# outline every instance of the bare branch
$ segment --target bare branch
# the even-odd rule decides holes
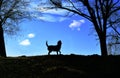
[[[111,26],[116,33],[120,36],[120,33],[118,32],[116,28],[114,28],[111,24]]]
[[[1,10],[0,13],[0,24],[3,28],[6,33],[6,29],[5,29],[6,27],[9,32],[10,30],[11,32],[11,28],[15,28],[16,28],[16,27],[18,23],[19,22],[23,19],[25,18],[29,18],[28,17],[29,12],[27,11],[22,10],[26,7],[27,7],[28,3],[28,1],[26,0],[27,1],[23,0],[8,0],[10,1],[6,0],[3,0],[2,5],[0,9]],[[16,31],[12,29],[13,32],[17,32]],[[10,28],[7,27],[12,27]],[[9,31],[8,29],[10,29]]]
[[[97,0],[95,0],[96,4],[95,7],[98,20],[101,31],[102,29],[102,23],[101,20],[102,22],[101,17],[99,10],[99,8]]]
[[[57,7],[65,10],[67,10],[74,13],[84,17],[91,21],[92,21],[90,16],[87,15],[81,12],[80,13],[80,9],[79,12],[77,8],[76,9],[74,5],[70,0],[69,1],[73,6],[73,8],[75,8],[75,10],[61,6]],[[55,3],[53,0],[49,0],[56,6],[58,6],[58,3]]]

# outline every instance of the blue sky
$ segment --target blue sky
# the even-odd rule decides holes
[[[62,54],[69,54],[74,53],[72,54],[87,55],[96,54],[100,54],[99,41],[97,41],[95,36],[92,34],[90,33],[92,32],[91,28],[93,27],[91,23],[87,20],[77,15],[75,15],[71,17],[65,17],[65,15],[66,11],[62,10],[46,10],[42,8],[43,9],[39,8],[41,9],[37,9],[37,12],[32,14],[32,16],[35,18],[32,20],[28,20],[24,21],[21,23],[19,25],[21,29],[21,30],[17,36],[13,37],[5,36],[5,42],[6,46],[7,56],[19,56],[24,55],[28,56],[43,55],[47,55],[48,53],[46,45],[45,44],[47,40],[49,45],[56,45],[58,40],[62,40],[62,46],[61,50]],[[32,7],[38,7],[33,3],[31,3]],[[54,51],[52,54],[56,54]],[[36,11],[35,9],[34,11]],[[42,16],[41,14],[42,12]]]

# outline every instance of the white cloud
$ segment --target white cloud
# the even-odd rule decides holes
[[[19,41],[19,45],[26,46],[32,45],[31,44],[31,43],[29,39],[24,39],[26,40]],[[33,33],[31,33],[27,35],[27,38],[34,38],[35,36],[35,34]]]
[[[67,11],[62,9],[58,9],[57,7],[57,9],[53,9],[45,8],[47,6],[40,6],[37,8],[37,12],[38,11],[42,13],[50,14],[63,15],[69,11]]]
[[[28,9],[31,11],[31,16],[35,18],[36,19],[49,22],[61,22],[67,19],[67,17],[63,17],[61,16],[65,15],[68,11],[61,9],[56,8],[58,9],[52,9],[48,8],[51,6],[47,5],[38,5],[40,6],[36,5],[39,3],[33,2],[29,5],[32,6]],[[54,15],[59,15],[57,17]],[[44,1],[45,0],[43,0],[43,1]]]
[[[28,33],[28,38],[34,38],[35,36],[35,34],[34,33],[30,33],[29,35]]]
[[[59,20],[61,22],[68,19],[69,18],[64,17],[60,17]]]
[[[49,22],[56,22],[56,20],[53,16],[49,15],[41,15],[43,16],[38,16],[37,19]]]
[[[23,46],[27,46],[32,44],[30,42],[29,39],[26,39],[22,41],[19,43],[19,44]]]
[[[51,3],[47,2],[47,0],[39,0],[41,1],[36,0],[32,0],[30,3],[29,10],[30,8],[30,11],[42,13],[46,13],[49,14],[47,13],[52,14],[62,15],[64,14],[69,11],[66,10],[57,8],[52,8],[51,9],[52,5],[48,5]]]
[[[50,22],[61,22],[68,19],[69,18],[63,17],[61,17],[57,16],[57,17],[47,14],[43,14],[42,16],[36,15],[34,15],[34,17],[40,20]]]
[[[85,20],[81,19],[83,20],[73,20],[73,22],[68,26],[72,29],[77,28],[78,31],[80,31],[80,27],[84,22],[85,24]]]

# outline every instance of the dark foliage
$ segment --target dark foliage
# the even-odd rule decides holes
[[[104,78],[113,76],[115,78],[117,76],[119,76],[120,64],[120,56],[109,56],[105,57],[96,55],[90,56],[71,55],[70,55],[53,55],[49,56],[42,56],[24,57],[16,57],[0,58],[0,78]]]

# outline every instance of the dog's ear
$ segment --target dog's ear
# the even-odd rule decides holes
[[[62,44],[62,41],[60,40],[59,39],[58,44]]]
[[[62,42],[60,39],[58,42]]]
[[[59,42],[62,44],[62,41]]]
[[[61,39],[60,42],[62,43]]]

